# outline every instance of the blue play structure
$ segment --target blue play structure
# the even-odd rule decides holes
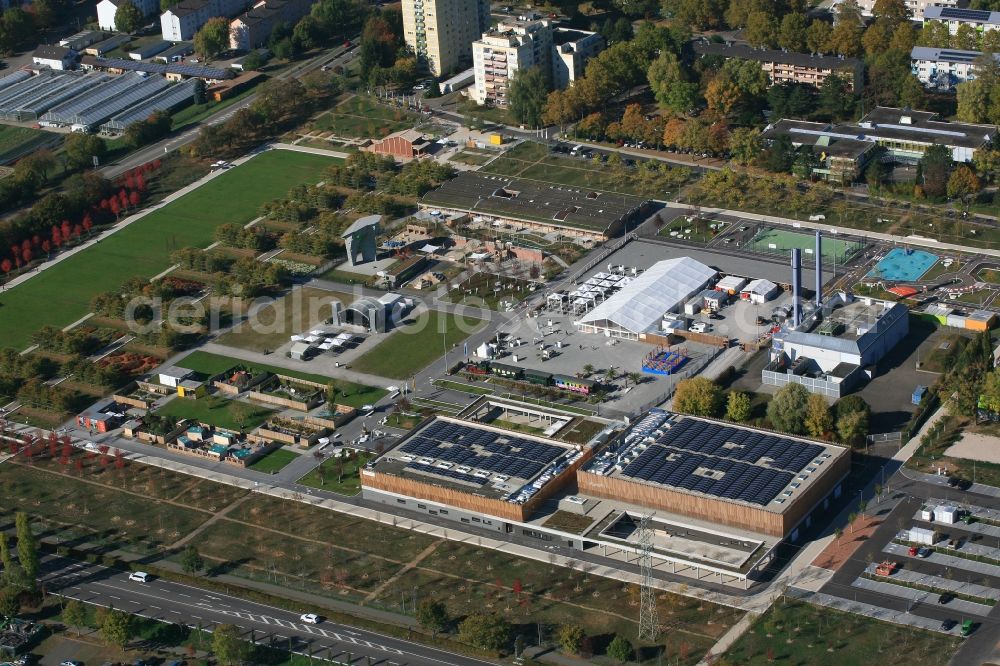
[[[674,351],[669,351],[659,346],[656,350],[647,354],[642,363],[642,372],[646,373],[662,375],[670,375],[678,371],[688,357],[685,349],[681,349]]]
[[[896,282],[913,282],[918,280],[939,260],[937,255],[921,250],[898,248],[892,248],[880,262],[868,273],[868,277],[879,278]]]

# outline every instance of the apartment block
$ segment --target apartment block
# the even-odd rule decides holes
[[[599,34],[591,32],[561,28],[557,28],[553,35],[552,78],[554,88],[559,89],[567,88],[577,79],[583,76],[587,61],[604,49],[604,40]]]
[[[911,19],[915,21],[923,21],[925,10],[930,7],[958,7],[958,0],[906,0],[905,4],[910,13]],[[875,6],[876,0],[858,0],[858,4],[861,10],[863,16],[870,17],[874,15],[873,11]]]
[[[950,34],[956,34],[959,26],[968,25],[982,33],[1000,29],[1000,12],[984,10],[976,10],[952,7],[927,7],[923,13],[923,22],[926,24],[930,22],[940,22],[948,25]]]
[[[928,88],[944,91],[953,91],[957,85],[976,78],[975,61],[981,56],[983,52],[952,49],[943,49],[917,46],[911,50],[911,68],[914,75]],[[994,54],[994,58],[1000,61],[1000,54]]]
[[[481,38],[472,44],[475,84],[472,93],[473,98],[480,105],[506,106],[510,81],[519,70],[539,67],[546,71],[552,71],[553,30],[550,21],[520,18],[515,20],[502,22],[491,30],[482,34]]]
[[[163,39],[171,42],[186,41],[192,39],[194,35],[210,18],[219,17],[232,17],[241,12],[246,10],[249,4],[246,0],[183,0],[161,14],[161,29]]]
[[[829,56],[768,49],[757,49],[744,44],[729,43],[725,44],[701,41],[694,44],[694,51],[698,56],[717,55],[727,59],[736,58],[758,62],[769,77],[773,86],[787,82],[796,82],[821,87],[826,78],[834,73],[845,77],[851,89],[857,91],[863,86],[863,64],[859,59],[836,56]]]
[[[99,27],[103,30],[118,31],[115,21],[115,16],[119,7],[125,0],[100,0],[96,6]],[[136,7],[142,16],[149,16],[159,11],[159,0],[131,0],[132,4]]]
[[[469,67],[472,62],[472,45],[491,24],[489,0],[402,0],[404,40],[417,56],[419,62],[433,75],[439,77],[449,75]]]
[[[268,40],[275,27],[281,23],[286,22],[293,25],[310,12],[312,0],[259,0],[250,10],[234,19],[230,25],[230,48],[242,51],[246,51],[263,46]]]

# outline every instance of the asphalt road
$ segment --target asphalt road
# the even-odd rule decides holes
[[[446,666],[477,666],[494,663],[447,652],[365,630],[338,624],[325,620],[316,625],[301,623],[297,613],[156,578],[146,583],[129,581],[126,573],[79,561],[54,556],[43,559],[42,578],[48,592],[106,607],[110,606],[141,616],[211,631],[218,624],[234,624],[242,630],[247,640],[253,636],[258,644],[274,646],[341,662],[365,659],[367,664]],[[302,612],[312,612],[310,608],[303,607]]]

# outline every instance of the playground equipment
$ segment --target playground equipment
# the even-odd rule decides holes
[[[662,375],[671,375],[678,371],[682,365],[686,362],[688,355],[685,348],[670,350],[659,345],[657,348],[645,356],[642,363],[642,372],[646,373]]]

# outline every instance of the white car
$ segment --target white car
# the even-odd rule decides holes
[[[146,572],[139,571],[130,573],[128,580],[132,581],[144,583],[148,582],[149,578],[149,574]]]
[[[300,621],[307,624],[320,624],[321,619],[318,615],[310,613],[300,615]]]

